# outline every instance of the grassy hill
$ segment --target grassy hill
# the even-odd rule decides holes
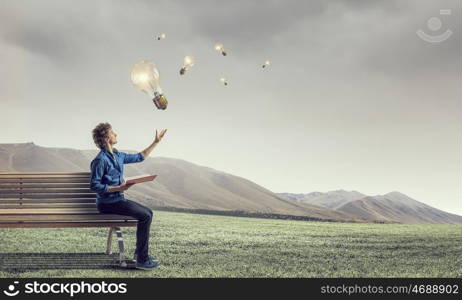
[[[462,277],[462,225],[410,225],[388,224],[334,223],[232,217],[168,212],[155,212],[150,241],[153,252],[159,259],[163,267],[151,271],[125,270],[112,267],[110,259],[103,254],[108,228],[66,229],[0,229],[2,240],[0,247],[0,277],[237,277]],[[124,229],[129,254],[134,250],[134,228]]]

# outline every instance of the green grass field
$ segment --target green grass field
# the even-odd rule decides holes
[[[108,267],[108,261],[101,253],[105,251],[107,228],[29,229],[0,229],[1,242],[0,249],[0,277],[237,277],[462,277],[462,225],[409,225],[332,223],[232,217],[166,212],[156,212],[151,231],[151,253],[158,257],[162,267],[151,271],[128,270]],[[125,228],[124,234],[129,255],[133,253],[135,242],[135,228]],[[63,266],[76,265],[66,270]],[[51,261],[47,255],[54,257]]]

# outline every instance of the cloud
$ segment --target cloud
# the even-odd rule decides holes
[[[104,21],[104,6],[88,2],[82,5],[75,5],[74,1],[29,1],[25,10],[24,2],[14,1],[5,1],[1,3],[0,16],[3,25],[0,31],[0,37],[5,43],[19,47],[33,54],[39,55],[60,63],[73,62],[87,56],[92,52],[103,46],[113,38],[115,32],[110,29],[110,22]]]
[[[190,1],[181,1],[139,1],[135,2],[115,1],[82,2],[77,5],[72,1],[52,1],[28,2],[27,9],[23,9],[23,2],[11,1],[3,1],[0,15],[3,25],[0,31],[1,36],[6,42],[22,47],[28,51],[56,59],[77,58],[98,49],[100,44],[117,42],[117,38],[124,34],[146,32],[148,28],[153,32],[161,30],[159,24],[176,32],[183,39],[204,39],[212,42],[221,41],[235,48],[239,47],[243,53],[262,50],[268,47],[293,31],[298,31],[297,27],[304,23],[312,24],[336,21],[326,19],[326,15],[333,6],[344,7],[342,11],[379,9],[384,10],[396,9],[396,1],[389,1],[385,4],[374,1],[339,1],[304,1],[286,0],[250,1],[241,0],[235,1],[214,1],[210,0]]]

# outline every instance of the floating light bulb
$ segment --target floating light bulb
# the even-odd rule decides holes
[[[226,79],[227,78],[220,78],[220,80],[226,87],[228,84],[228,83]]]
[[[227,54],[225,50],[224,51],[224,46],[221,44],[215,44],[215,46],[214,47],[216,51],[220,51],[223,56],[226,56]]]
[[[164,33],[163,33],[157,37],[157,40],[165,39],[166,38],[166,34]]]
[[[183,67],[180,70],[180,75],[184,75],[187,70],[193,66],[194,66],[195,62],[195,61],[194,57],[190,56],[185,56],[184,59]]]
[[[266,68],[265,67],[270,65],[272,63],[268,60],[266,61],[265,62],[262,66],[262,68]]]
[[[153,62],[146,60],[141,60],[134,65],[132,69],[131,76],[131,80],[133,85],[144,92],[149,95],[158,109],[165,110],[167,107],[168,102],[164,95],[163,96],[162,90],[159,84],[159,79],[160,75],[158,70]]]

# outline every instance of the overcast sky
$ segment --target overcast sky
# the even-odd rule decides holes
[[[118,149],[142,150],[153,140],[155,129],[168,128],[167,136],[151,155],[179,158],[247,178],[275,192],[303,193],[344,189],[375,195],[397,190],[434,207],[462,215],[461,167],[462,51],[462,1],[400,0],[247,1],[40,1],[2,0],[0,4],[0,63],[1,143],[33,142],[39,146],[95,149],[90,132],[101,121],[111,122],[119,138]],[[129,76],[132,65],[140,59],[150,59],[158,65],[161,75],[161,85],[170,103],[166,111],[157,110],[149,98],[131,85]],[[441,43],[428,43],[415,34],[420,28],[433,37],[451,29],[453,35]],[[196,64],[184,77],[178,74],[184,55],[196,56]],[[229,55],[224,58],[212,48],[217,41],[223,43]],[[433,17],[441,20],[441,28],[428,28],[428,20]],[[274,64],[263,70],[261,65],[268,59]],[[440,9],[451,9],[451,15],[440,15]],[[167,33],[167,39],[159,41],[155,38],[162,33]],[[226,87],[218,80],[225,76],[230,84]]]

